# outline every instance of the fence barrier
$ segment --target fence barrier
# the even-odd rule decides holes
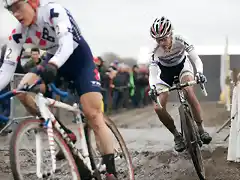
[[[11,119],[15,118],[19,118],[19,117],[23,118],[31,115],[27,112],[25,108],[21,103],[16,97],[12,97],[10,101],[10,117]],[[24,75],[25,74],[19,74],[15,73],[11,80],[10,84],[10,88],[11,90],[17,88],[17,87],[19,84]]]
[[[234,85],[235,85],[233,89],[232,96],[231,116],[232,117],[234,117],[231,120],[231,124],[229,138],[228,153],[227,160],[229,161],[240,162],[240,75],[239,71],[236,70],[233,75]]]

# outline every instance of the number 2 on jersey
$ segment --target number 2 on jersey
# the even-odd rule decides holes
[[[10,47],[7,51],[6,59],[10,59],[10,56],[12,52],[12,49]]]

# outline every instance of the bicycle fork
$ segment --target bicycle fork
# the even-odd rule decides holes
[[[52,163],[52,169],[50,173],[47,172],[47,174],[41,173],[41,165],[42,161],[41,152],[41,139],[40,134],[37,134],[36,132],[36,149],[37,175],[38,178],[42,178],[48,176],[49,176],[54,173],[55,173],[56,169],[56,160],[55,151],[56,153],[55,146],[54,137],[52,123],[55,119],[54,115],[52,114],[46,105],[47,101],[46,100],[42,95],[38,95],[35,99],[36,99],[36,103],[39,108],[41,115],[44,119],[45,120],[44,125],[45,128],[47,128],[47,132],[49,144],[50,151]]]

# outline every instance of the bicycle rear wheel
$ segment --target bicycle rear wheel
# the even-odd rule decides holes
[[[116,139],[118,145],[115,144],[114,149],[115,147],[115,162],[119,180],[120,179],[133,180],[134,180],[134,173],[131,156],[130,155],[124,140],[122,136],[113,121],[109,118],[105,116],[107,126],[108,126]],[[101,174],[105,172],[100,169],[99,170],[101,164],[102,166],[102,162],[101,153],[97,150],[97,146],[95,140],[94,138],[93,140],[94,133],[93,135],[92,129],[88,126],[86,127],[87,131],[87,135],[86,137],[89,150],[90,160],[91,158],[93,168],[98,169]],[[123,165],[118,162],[123,158],[124,158],[126,162],[126,166],[121,166]],[[118,146],[122,152],[123,153],[119,152],[119,151]]]
[[[205,180],[205,170],[202,155],[199,143],[200,139],[199,140],[199,135],[196,124],[192,117],[191,111],[188,105],[186,104],[179,106],[179,110],[181,122],[182,127],[186,142],[187,146],[187,148],[191,156],[195,169],[200,180]]]
[[[15,180],[38,179],[36,172],[36,163],[33,163],[34,157],[30,159],[30,156],[35,156],[36,149],[34,151],[34,140],[33,136],[37,134],[42,136],[48,132],[42,126],[43,121],[36,119],[29,119],[21,122],[16,129],[13,134],[10,143],[10,164],[13,176]],[[66,158],[67,164],[69,168],[70,173],[66,173],[66,169],[62,166],[58,167],[58,161],[57,166],[56,174],[52,175],[51,178],[62,179],[81,180],[76,164],[72,155],[72,153],[62,137],[57,131],[53,129],[53,135],[55,144],[61,149],[63,153]],[[43,144],[41,146],[42,148],[49,147],[48,140],[47,138],[44,138]],[[49,151],[45,149],[42,149],[42,154],[40,155],[45,155],[49,156]],[[27,139],[29,141],[26,147],[22,148],[21,149],[21,145],[25,143]],[[41,172],[47,175],[45,176],[50,176],[50,170],[46,170],[48,171]],[[48,163],[48,160],[43,160],[42,163]],[[25,140],[24,138],[24,134],[27,135]],[[21,171],[21,165],[23,165],[23,169]],[[71,174],[71,178],[67,175]],[[65,172],[58,172],[62,170]],[[51,162],[50,165],[51,167]]]

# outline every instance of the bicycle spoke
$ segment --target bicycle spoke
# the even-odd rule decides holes
[[[69,167],[69,157],[61,161],[57,161],[56,165],[56,169],[55,173],[52,173],[52,162],[51,153],[48,142],[47,137],[48,137],[45,129],[40,128],[37,122],[33,125],[30,123],[29,127],[34,126],[38,128],[32,128],[28,130],[19,133],[18,138],[18,140],[14,143],[17,149],[18,154],[14,155],[17,160],[16,162],[18,163],[17,170],[21,178],[21,180],[28,180],[37,179],[40,177],[44,177],[43,179],[47,179],[51,180],[56,179],[73,180],[79,180],[80,177],[75,175],[74,173],[78,172],[76,165],[74,168],[71,164]],[[61,149],[64,147],[60,145],[58,140],[55,144],[58,146],[53,148],[57,149],[59,148]],[[59,136],[53,136],[55,141]],[[37,157],[39,158],[38,163],[36,163]],[[42,152],[35,151],[42,149]],[[71,156],[72,155],[70,151],[69,151]],[[27,145],[24,143],[28,143]],[[28,121],[31,122],[31,120]]]

